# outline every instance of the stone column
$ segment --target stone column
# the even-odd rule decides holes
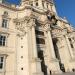
[[[32,38],[31,36],[32,40],[32,51],[33,53],[32,60],[31,63],[32,61],[31,67],[32,65],[32,74],[35,75],[43,75],[42,71],[41,70],[41,62],[39,58],[38,59],[37,50],[37,45],[36,41],[35,28],[35,22],[33,18],[31,24],[32,24],[31,29]]]
[[[48,29],[47,32],[47,38],[48,36],[47,41],[49,45],[49,49],[51,54],[51,58],[54,59],[56,59],[55,55],[54,50],[52,39],[50,31],[50,29]]]
[[[45,37],[46,45],[45,43],[46,47],[44,55],[45,54],[44,58],[45,60],[45,62],[47,66],[48,74],[50,71],[50,69],[52,73],[57,73],[58,72],[59,74],[60,70],[59,67],[59,63],[55,56],[54,48],[53,45],[52,38],[50,30],[50,26],[47,27],[43,29],[45,29]],[[47,26],[47,25],[46,24],[46,26]]]
[[[32,44],[33,50],[34,54],[33,52],[33,57],[37,58],[37,50],[36,39],[35,30],[35,26],[33,24],[32,29]]]
[[[65,36],[68,48],[70,53],[71,59],[74,57],[73,54],[71,46],[67,36]]]

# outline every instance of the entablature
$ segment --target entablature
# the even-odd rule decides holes
[[[62,37],[63,36],[67,34],[67,30],[65,29],[53,29],[52,31],[51,29],[52,38]]]

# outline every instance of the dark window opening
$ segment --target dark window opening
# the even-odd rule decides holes
[[[37,35],[43,35],[44,37],[44,32],[36,30],[35,31]]]
[[[36,18],[35,23],[37,26],[41,26],[41,25],[37,20]]]
[[[37,44],[45,44],[45,40],[42,38],[36,38]]]
[[[71,42],[71,38],[68,38],[70,42]]]
[[[36,6],[38,6],[38,2],[36,2]]]
[[[41,51],[38,51],[38,58],[40,58],[41,62],[41,69],[44,74],[45,75],[47,75],[47,66],[45,65],[44,58],[43,51],[39,50]]]
[[[73,48],[74,48],[72,43],[71,45],[70,43],[72,49]]]
[[[71,38],[68,38],[72,49],[73,47],[74,49]]]
[[[4,58],[2,57],[0,57],[0,69],[4,68],[3,67]]]

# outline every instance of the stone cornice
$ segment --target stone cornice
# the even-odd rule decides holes
[[[26,9],[30,9],[41,14],[46,14],[46,11],[48,10],[38,8],[33,6],[28,5],[21,7],[14,7],[3,4],[0,3],[0,7],[6,8],[13,11],[22,11]]]

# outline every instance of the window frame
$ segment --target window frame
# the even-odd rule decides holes
[[[2,18],[2,23],[1,27],[2,25],[2,28],[8,28],[8,23],[9,25],[8,20],[7,18]],[[5,19],[5,22],[3,22],[4,21]]]
[[[7,11],[4,11],[4,12],[1,19],[1,27],[4,28],[8,28],[9,22],[11,18],[10,19]],[[6,20],[7,22],[6,26],[4,25],[3,27],[3,20]]]
[[[1,57],[3,57],[3,65],[2,69],[0,69],[0,72],[4,72],[5,71],[5,67],[6,59],[6,55],[4,54],[0,54],[0,63],[2,63],[1,61]]]
[[[5,37],[5,39],[4,38],[2,38],[2,45],[0,45],[0,47],[5,47],[6,46],[6,42],[7,42],[7,36],[6,35],[0,34],[0,37],[3,36]],[[3,41],[4,39],[5,41]],[[1,41],[1,39],[0,40]],[[4,43],[5,43],[5,44]],[[4,45],[3,44],[4,44]]]

